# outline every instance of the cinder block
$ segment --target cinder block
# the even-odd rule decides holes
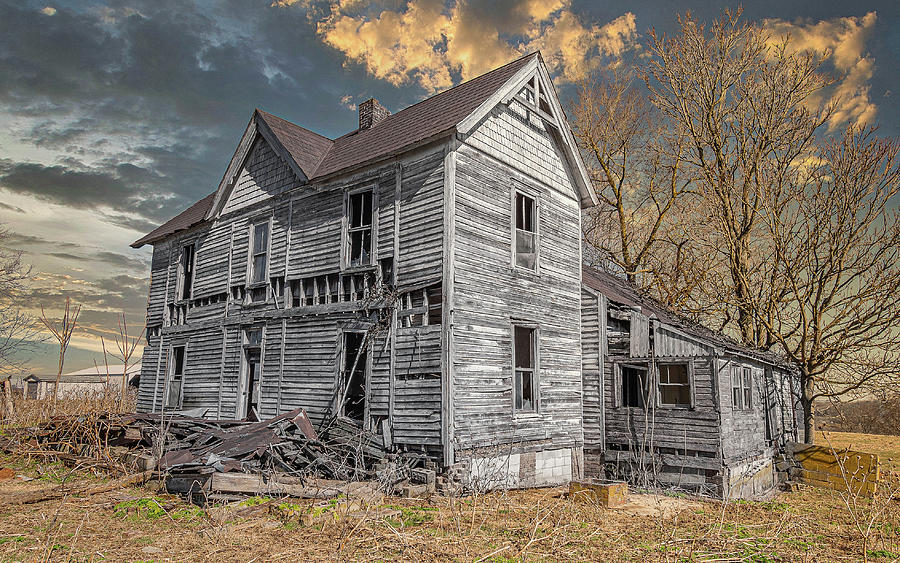
[[[595,502],[600,504],[605,507],[610,508],[621,506],[625,504],[627,500],[628,488],[626,482],[606,483],[597,483],[590,481],[572,481],[570,484],[569,494],[572,499],[579,502]]]

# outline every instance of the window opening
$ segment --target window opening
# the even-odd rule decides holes
[[[516,266],[534,270],[536,266],[536,219],[535,214],[536,208],[534,199],[516,191],[515,200],[516,215],[515,220],[515,238],[516,250],[515,254]]]
[[[344,336],[344,357],[341,382],[341,387],[343,391],[343,401],[340,411],[342,415],[362,423],[365,413],[365,399],[367,358],[368,352],[365,346],[365,333],[347,332]]]
[[[251,283],[259,283],[265,281],[266,277],[268,244],[269,226],[268,221],[254,225],[253,238],[251,272]]]
[[[621,404],[626,407],[645,408],[648,385],[647,369],[641,367],[620,365],[621,389]]]
[[[366,265],[371,264],[372,234],[372,212],[373,190],[368,190],[361,192],[350,194],[348,203],[347,262],[350,267]]]
[[[182,248],[180,271],[181,275],[181,299],[189,299],[191,296],[194,273],[195,251],[195,244],[188,244]]]
[[[182,399],[182,392],[184,369],[185,346],[176,346],[171,348],[171,360],[169,376],[169,383],[165,408],[176,408],[180,407]]]
[[[690,395],[690,384],[687,364],[659,364],[659,373],[660,401],[661,405],[675,406],[690,406],[691,402]]]
[[[535,411],[537,398],[536,365],[536,354],[535,329],[530,327],[514,326],[514,336],[515,390],[515,411]]]

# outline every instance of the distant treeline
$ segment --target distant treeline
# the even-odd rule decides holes
[[[900,395],[880,400],[862,400],[851,402],[842,402],[834,405],[826,403],[818,405],[817,426],[820,430],[825,430],[874,434],[900,435]]]

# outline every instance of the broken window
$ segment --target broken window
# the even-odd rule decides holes
[[[752,369],[749,367],[743,367],[743,409],[752,409]]]
[[[195,252],[195,248],[194,244],[189,244],[184,246],[182,251],[179,270],[180,278],[179,282],[180,292],[179,299],[190,299],[192,290],[192,286],[194,274]]]
[[[173,346],[170,351],[169,376],[168,388],[166,398],[165,408],[180,408],[182,400],[182,389],[184,370],[185,346]]]
[[[689,374],[687,364],[659,364],[659,378],[660,404],[668,406],[687,407],[691,407],[691,394]]]
[[[362,422],[365,414],[366,375],[367,355],[365,333],[357,332],[345,332],[344,337],[344,355],[341,381],[342,397],[340,412],[343,416]]]
[[[537,388],[536,353],[537,345],[535,328],[520,326],[514,326],[513,342],[514,356],[514,380],[515,410],[526,412],[537,410]]]
[[[515,262],[516,266],[533,270],[536,269],[537,244],[536,213],[536,204],[535,199],[517,191],[515,197]]]
[[[267,276],[267,260],[269,229],[269,222],[257,223],[253,228],[250,283],[260,283],[265,281]]]
[[[372,238],[373,196],[373,191],[370,189],[365,191],[350,194],[348,199],[347,220],[347,265],[351,267],[367,265],[371,264]]]
[[[621,405],[626,407],[645,408],[648,389],[648,371],[646,367],[633,366],[627,365],[620,365],[619,368],[621,380]]]

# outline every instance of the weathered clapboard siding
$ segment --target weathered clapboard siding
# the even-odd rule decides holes
[[[708,357],[712,352],[712,346],[702,344],[695,339],[684,334],[669,326],[658,323],[654,323],[654,354],[658,357]]]
[[[454,263],[453,398],[454,438],[459,449],[550,440],[557,447],[580,447],[582,443],[580,313],[580,210],[569,182],[534,173],[530,160],[522,160],[521,145],[532,143],[526,137],[534,134],[548,142],[535,140],[528,150],[539,149],[538,159],[550,161],[550,166],[563,166],[549,139],[536,128],[524,128],[503,108],[488,117],[458,149],[456,158]],[[539,326],[539,413],[515,415],[513,411],[512,321],[517,320]],[[536,273],[512,267],[512,202],[514,185],[538,195],[538,234],[540,271]]]
[[[221,293],[228,291],[228,254],[231,240],[232,226],[230,222],[217,222],[210,227],[202,245],[196,248],[195,269],[195,277],[193,285],[193,298],[199,298]]]
[[[581,295],[582,302],[581,315],[582,337],[582,362],[583,412],[584,442],[586,450],[602,450],[605,446],[603,412],[603,395],[601,369],[603,361],[601,351],[602,337],[600,331],[601,296],[583,289]]]
[[[280,319],[274,319],[267,322],[265,326],[264,339],[262,353],[262,374],[260,384],[260,414],[263,418],[278,415],[278,401],[281,375],[282,334],[282,323]]]
[[[325,317],[287,318],[282,396],[282,411],[303,407],[314,421],[319,422],[330,412],[335,398],[341,334],[339,323],[343,317],[336,315],[332,315]]]
[[[569,197],[576,198],[573,185],[569,177],[558,147],[546,130],[540,118],[533,114],[528,117],[524,106],[518,100],[512,99],[508,108],[499,104],[465,142],[530,175],[543,183],[552,187]]]
[[[317,193],[301,190],[299,197],[295,197],[292,204],[293,212],[293,230],[290,248],[291,255],[290,260],[292,272],[305,276],[338,271],[341,266],[342,222],[344,211],[344,192],[340,189],[332,189]],[[292,268],[297,264],[296,271]]]
[[[172,339],[175,345],[185,344],[185,357],[182,402],[182,408],[186,409],[199,408],[210,408],[214,413],[217,407],[220,371],[222,339],[220,330],[196,330],[187,335],[180,335]]]
[[[153,408],[153,395],[156,383],[156,376],[160,363],[160,352],[161,336],[157,336],[149,339],[143,351],[140,382],[136,402],[136,409],[140,412],[150,412]]]
[[[220,417],[236,417],[238,410],[238,399],[239,382],[241,367],[242,343],[241,326],[233,324],[229,324],[224,326],[225,334],[225,352],[223,358],[220,358],[221,366],[219,395]]]
[[[441,444],[441,379],[436,375],[432,377],[421,377],[405,379],[398,379],[395,383],[395,405],[392,417],[392,436],[395,444],[424,447],[428,450],[438,451]]]
[[[170,243],[154,245],[151,263],[151,274],[148,298],[146,326],[161,326],[163,322],[166,297],[166,284],[169,270],[170,252]]]
[[[382,168],[378,177],[378,199],[377,244],[377,254],[379,259],[394,257],[395,218],[396,202],[399,196],[398,188],[399,172],[399,164],[394,164]]]
[[[247,275],[250,227],[246,217],[240,217],[235,219],[232,223],[231,258],[231,273],[230,277],[232,285],[245,284]]]
[[[244,166],[239,175],[230,195],[223,208],[223,213],[227,214],[256,203],[269,197],[276,195],[299,185],[297,178],[289,166],[277,155],[263,138],[258,137]]]
[[[399,287],[412,286],[440,279],[442,274],[443,226],[443,216],[442,209],[444,188],[443,183],[443,150],[436,150],[411,162],[403,163],[401,183],[399,244],[398,271],[398,283]]]
[[[430,325],[432,326],[398,328],[396,336],[395,363],[395,378],[405,378],[424,375],[439,374],[441,369],[441,325]]]
[[[390,408],[391,348],[390,336],[387,331],[380,331],[375,336],[372,346],[372,370],[369,382],[369,409],[371,417],[388,417]]]

